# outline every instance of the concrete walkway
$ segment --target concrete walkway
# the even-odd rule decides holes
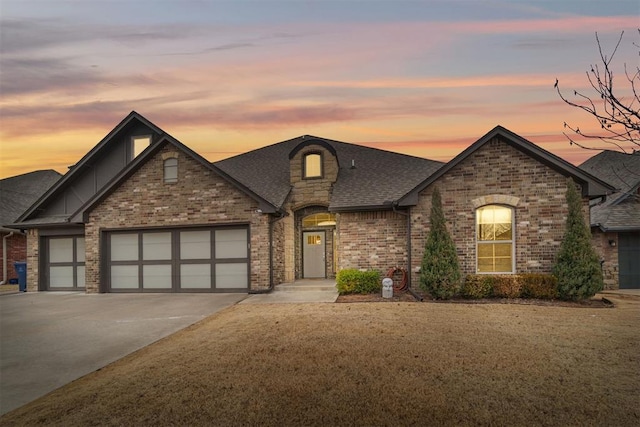
[[[292,283],[287,283],[275,286],[272,292],[265,294],[255,294],[242,301],[241,304],[261,304],[294,303],[332,303],[336,301],[338,294],[336,287],[335,279],[305,279],[303,280],[298,280]]]
[[[208,294],[204,293],[180,294],[88,294],[81,292],[37,292],[0,296],[0,415],[8,412],[76,379],[81,377],[238,302],[247,297],[245,293]]]

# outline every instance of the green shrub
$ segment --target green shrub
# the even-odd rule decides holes
[[[493,277],[485,275],[467,275],[461,290],[461,296],[470,299],[479,299],[491,297],[493,290]]]
[[[558,297],[557,288],[558,281],[556,277],[550,274],[522,274],[520,277],[522,285],[522,297],[525,298],[552,299]]]
[[[499,275],[497,276],[493,276],[493,296],[500,298],[519,298],[521,295],[521,290],[522,286],[518,275]]]
[[[337,275],[336,279],[338,291],[340,295],[353,293],[362,294],[381,292],[381,285],[380,272],[371,270],[365,272],[355,269],[346,269],[340,271]]]
[[[439,190],[435,187],[432,197],[432,205],[430,213],[430,228],[426,240],[420,275],[420,287],[436,299],[447,299],[456,295],[460,290],[462,277],[455,245],[447,229]]]
[[[582,200],[572,179],[568,178],[566,196],[568,211],[565,227],[566,231],[558,252],[556,263],[553,269],[553,273],[558,279],[558,295],[561,299],[570,300],[578,300],[591,297],[604,288],[603,276],[598,256],[591,243],[591,234],[584,217]]]

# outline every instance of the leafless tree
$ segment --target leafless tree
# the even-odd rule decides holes
[[[608,57],[604,52],[597,32],[596,39],[601,60],[601,64],[592,65],[590,71],[585,72],[591,88],[596,92],[590,95],[574,90],[572,99],[563,94],[557,78],[554,86],[559,96],[566,104],[580,109],[592,115],[600,124],[601,132],[594,133],[581,131],[579,127],[566,123],[564,134],[570,143],[585,149],[602,150],[603,148],[620,151],[625,153],[640,149],[640,61],[630,68],[624,63],[624,74],[630,86],[629,94],[621,95],[618,87],[614,88],[614,75],[612,64],[615,55],[623,39],[624,31],[622,31],[613,51]],[[606,144],[598,147],[592,145],[595,140]],[[640,55],[640,44],[633,43],[639,50]]]

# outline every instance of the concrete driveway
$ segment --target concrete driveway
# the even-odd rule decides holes
[[[192,324],[245,298],[247,294],[88,294],[77,292],[42,292],[4,295],[0,298],[0,414],[4,414],[80,377],[96,370],[133,352]]]

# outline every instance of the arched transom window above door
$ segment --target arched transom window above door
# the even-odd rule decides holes
[[[303,218],[302,223],[303,228],[323,227],[332,226],[336,226],[336,218],[335,214],[330,213],[319,213],[310,215]]]

